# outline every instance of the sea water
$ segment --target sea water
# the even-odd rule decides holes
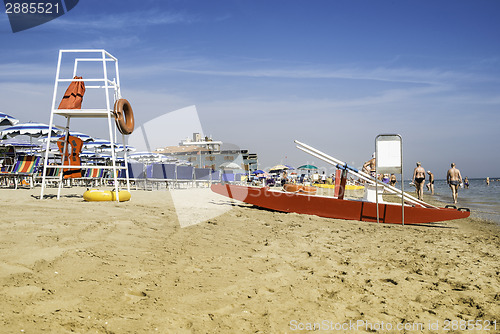
[[[500,224],[500,182],[500,178],[490,178],[490,183],[488,186],[485,179],[469,179],[469,188],[459,188],[458,193],[458,200],[457,207],[465,207],[471,209],[471,216],[494,221]],[[436,199],[442,202],[453,205],[452,191],[445,180],[436,180],[434,184],[435,195]],[[424,186],[424,195],[430,195],[430,192],[428,191],[426,186]],[[425,183],[429,183],[427,179]],[[405,191],[407,189],[405,184]]]

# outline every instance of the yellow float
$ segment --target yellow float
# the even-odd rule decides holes
[[[358,185],[353,185],[347,184],[345,187],[346,190],[355,190],[364,189],[364,186]],[[313,184],[314,187],[323,188],[335,189],[335,184],[330,185],[328,184]]]
[[[110,191],[95,189],[91,189],[86,191],[83,195],[83,199],[86,201],[116,201],[116,192],[114,191]],[[119,201],[121,202],[130,200],[131,196],[130,192],[126,191],[119,191],[118,193],[119,197]]]

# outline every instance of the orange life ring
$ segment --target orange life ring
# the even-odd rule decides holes
[[[302,192],[308,194],[316,194],[317,189],[316,187],[304,186],[303,186],[301,190],[300,188],[300,192]]]
[[[302,187],[301,185],[291,184],[284,184],[284,186],[283,187],[286,192],[298,192]]]
[[[129,102],[125,99],[120,99],[115,102],[114,106],[115,122],[120,133],[125,135],[129,135],[133,132],[135,124],[134,119],[133,111],[131,106]]]
[[[283,187],[286,192],[296,192],[308,194],[315,194],[316,192],[316,188],[302,185],[292,184],[285,184]]]
[[[73,136],[68,136],[68,139],[66,149],[66,154],[64,158],[64,166],[76,166],[81,165],[81,161],[79,156],[83,146],[83,142],[80,138]],[[63,171],[64,178],[78,178],[82,177],[82,169],[78,168],[79,169],[71,168],[73,169],[65,168]],[[61,153],[64,153],[65,140],[65,136],[58,138],[57,143],[58,147]]]

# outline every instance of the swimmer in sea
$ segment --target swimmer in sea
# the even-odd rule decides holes
[[[462,182],[462,177],[459,170],[455,167],[455,163],[451,163],[451,168],[448,170],[447,175],[447,182],[449,185],[452,191],[452,196],[455,204],[457,203],[458,197],[458,189],[460,185]]]
[[[419,200],[423,200],[423,192],[425,181],[425,169],[422,167],[420,162],[417,162],[417,166],[414,170],[413,177],[413,182],[415,185],[416,189],[417,197]]]

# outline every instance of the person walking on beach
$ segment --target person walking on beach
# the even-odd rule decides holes
[[[455,204],[457,203],[458,195],[458,189],[460,185],[462,182],[462,177],[460,173],[459,169],[457,169],[455,163],[451,163],[451,167],[448,171],[447,174],[447,182],[449,185],[452,191],[452,196]]]
[[[467,190],[469,187],[469,180],[467,176],[466,176],[464,180],[464,186]]]
[[[414,169],[413,178],[413,182],[415,185],[416,189],[417,197],[419,200],[423,200],[423,192],[425,181],[425,169],[422,167],[420,162],[416,162],[417,167]]]
[[[431,193],[433,196],[434,194],[434,177],[433,173],[430,172],[432,171],[427,171],[427,172],[429,176],[429,182],[430,183],[426,184],[427,188]]]

